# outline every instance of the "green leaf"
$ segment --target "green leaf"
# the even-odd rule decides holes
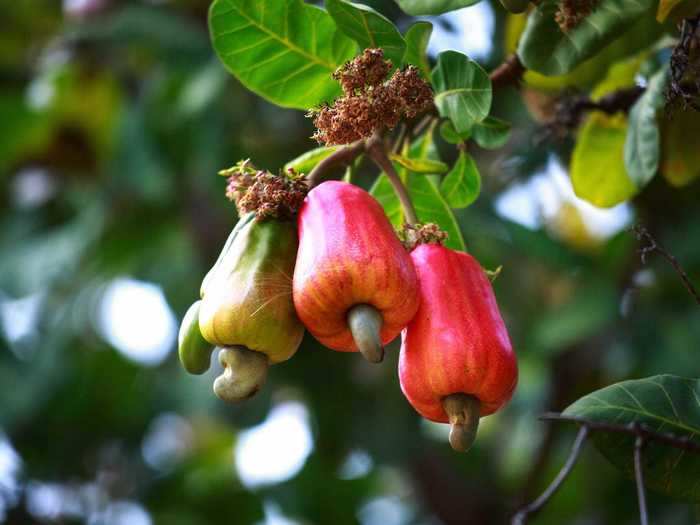
[[[410,64],[414,65],[420,69],[426,79],[430,77],[430,66],[427,56],[427,48],[433,28],[432,23],[425,21],[419,21],[412,25],[405,34],[406,49],[404,55],[402,63],[406,65]]]
[[[665,105],[665,88],[667,80],[667,68],[663,68],[650,79],[646,90],[632,108],[629,117],[629,126],[625,144],[624,157],[626,170],[637,188],[642,188],[655,176],[658,170],[660,154],[660,136],[656,113]]]
[[[511,127],[510,123],[494,117],[489,116],[483,121],[474,125],[471,132],[473,140],[481,147],[487,149],[496,149],[502,147],[509,140],[510,136]]]
[[[403,11],[412,16],[423,15],[435,15],[473,5],[482,0],[396,0]]]
[[[441,186],[441,191],[449,205],[453,208],[465,208],[474,202],[480,193],[481,183],[480,173],[472,157],[461,150],[459,156],[452,169],[443,180]]]
[[[332,18],[324,10],[299,0],[215,0],[210,9],[209,24],[214,49],[228,70],[247,88],[270,101],[284,107],[307,109],[336,97],[341,89],[331,76],[336,69],[354,55],[357,45],[338,30]]]
[[[653,432],[670,433],[678,437],[686,437],[700,445],[700,380],[668,375],[659,375],[647,378],[620,382],[592,393],[578,400],[564,411],[565,415],[580,417],[597,422],[625,425],[635,422],[643,425]],[[700,455],[688,453],[650,439],[643,450],[643,468],[645,485],[649,488],[687,501],[700,502],[700,484],[697,479],[700,468]],[[627,434],[601,431],[596,431],[593,435],[595,445],[608,460],[631,477],[634,471],[633,461],[635,437]]]
[[[588,90],[599,82],[604,77],[611,66],[640,51],[648,48],[650,43],[658,38],[663,33],[663,27],[651,17],[643,17],[622,35],[593,56],[578,65],[565,75],[551,76],[546,76],[531,70],[525,71],[524,80],[526,85],[544,90],[553,91],[574,87],[578,90]],[[515,18],[511,15],[508,24],[509,31],[508,38],[513,41],[508,47],[514,52],[517,47],[517,41],[522,31],[518,32],[517,23],[510,22]],[[514,19],[522,22],[523,30],[527,21],[525,17]]]
[[[475,122],[480,122],[486,118],[490,110],[492,99],[492,91],[491,82],[488,75],[481,66],[461,53],[454,51],[446,51],[439,54],[437,64],[432,73],[432,82],[435,92],[435,103],[441,116],[449,118],[452,122],[457,132],[461,134],[469,131]]]
[[[339,146],[323,146],[308,151],[285,164],[284,169],[286,171],[292,169],[298,173],[308,174],[317,164],[337,150]]]
[[[608,44],[618,38],[634,25],[636,21],[645,15],[653,16],[657,0],[599,0],[592,13],[582,19],[579,25],[564,33],[554,19],[559,5],[559,0],[543,0],[529,17],[518,47],[518,54],[526,68],[547,75],[561,75],[567,73],[579,64],[597,53]]]
[[[468,131],[462,134],[458,134],[454,127],[452,123],[448,120],[443,122],[440,127],[440,133],[443,139],[447,142],[451,144],[459,144],[465,141],[470,138],[472,132]]]
[[[423,174],[445,174],[449,168],[444,162],[428,159],[415,159],[392,153],[390,156],[391,160],[401,165],[401,166],[414,173]]]
[[[406,44],[401,34],[391,21],[368,6],[349,2],[344,0],[326,0],[326,8],[335,21],[339,30],[359,44],[360,48],[382,48],[386,58],[390,59],[395,66],[399,66],[403,60]]]
[[[420,221],[436,223],[449,235],[445,245],[449,248],[462,251],[466,249],[459,225],[450,207],[442,195],[434,178],[430,176],[413,174],[398,164],[397,171],[407,188]],[[403,214],[400,204],[392,186],[385,174],[381,174],[372,186],[370,192],[381,204],[390,220],[395,227],[400,227],[403,222]],[[409,151],[404,151],[403,156],[416,160],[435,159],[437,156],[432,139],[432,129],[414,142],[411,146]]]

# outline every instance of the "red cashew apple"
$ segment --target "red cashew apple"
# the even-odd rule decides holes
[[[457,450],[468,450],[475,438],[479,418],[495,412],[510,399],[517,383],[517,363],[506,328],[499,311],[490,281],[478,262],[468,254],[451,250],[437,244],[421,244],[410,253],[420,282],[421,302],[417,314],[402,333],[402,343],[399,364],[399,374],[402,391],[413,407],[424,417],[433,421],[451,424],[450,443]]]
[[[293,281],[293,299],[298,316],[310,332],[324,345],[339,351],[360,351],[370,362],[380,362],[383,357],[383,345],[393,340],[415,315],[419,304],[417,276],[409,255],[399,241],[383,210],[377,201],[361,188],[345,182],[331,181],[320,184],[309,192],[299,212],[298,219],[299,246]]]

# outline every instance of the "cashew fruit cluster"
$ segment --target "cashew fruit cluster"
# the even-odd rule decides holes
[[[426,419],[451,424],[450,444],[457,450],[468,450],[474,439],[479,419],[494,412],[510,399],[517,382],[517,363],[487,275],[472,256],[443,247],[435,234],[415,238],[410,252],[403,246],[378,202],[361,188],[345,182],[323,182],[295,201],[284,196],[284,190],[271,174],[253,176],[244,163],[237,178],[229,184],[238,200],[240,218],[218,259],[201,284],[201,299],[193,304],[182,321],[179,340],[179,357],[186,371],[199,375],[208,370],[214,347],[224,372],[214,381],[214,391],[221,399],[232,402],[250,398],[264,385],[269,366],[290,359],[299,347],[305,328],[324,345],[339,352],[360,352],[369,362],[381,362],[385,345],[401,334],[399,373],[401,389],[411,405]],[[285,214],[277,213],[277,205],[267,200],[270,195],[287,206]],[[241,202],[260,207],[242,215]]]

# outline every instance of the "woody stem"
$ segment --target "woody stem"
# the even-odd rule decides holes
[[[407,224],[414,224],[418,223],[417,215],[411,199],[406,187],[399,176],[387,154],[381,134],[375,133],[368,141],[366,147],[368,153],[377,166],[384,171],[392,185],[401,203]]]

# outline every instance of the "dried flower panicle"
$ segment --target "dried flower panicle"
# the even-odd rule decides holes
[[[431,107],[433,101],[433,94],[429,84],[422,79],[418,70],[415,66],[409,65],[405,70],[397,70],[389,81],[388,87],[401,101],[403,111],[408,118],[412,118]]]
[[[336,100],[333,105],[326,105],[310,112],[317,130],[314,137],[318,142],[328,144],[347,144],[369,136],[375,131],[384,127],[391,129],[404,117],[412,118],[429,108],[433,101],[432,91],[428,83],[421,78],[417,68],[410,66],[402,70],[396,70],[390,79],[385,80],[392,67],[391,61],[385,60],[382,49],[366,49],[362,54],[346,64],[335,73],[334,77],[341,84],[344,95]]]
[[[363,53],[341,67],[333,74],[333,78],[340,83],[344,93],[347,95],[351,95],[358,91],[363,91],[366,86],[376,86],[382,83],[385,79],[392,67],[392,61],[384,59],[383,50],[370,48],[371,49],[365,49]]]
[[[566,33],[578,26],[587,16],[589,16],[596,6],[598,0],[560,0],[557,12],[555,14],[555,20],[563,32]]]
[[[228,177],[226,196],[235,203],[240,215],[249,212],[255,212],[258,219],[271,218],[290,218],[295,215],[302,203],[309,189],[304,175],[291,170],[284,174],[276,175],[266,171],[256,169],[248,160],[238,162],[234,167],[219,172],[219,174]]]
[[[421,244],[437,244],[442,245],[448,237],[448,234],[439,228],[439,226],[433,223],[426,223],[424,224],[404,224],[403,228],[397,233],[400,239],[405,248],[409,251],[413,250],[417,246]]]

